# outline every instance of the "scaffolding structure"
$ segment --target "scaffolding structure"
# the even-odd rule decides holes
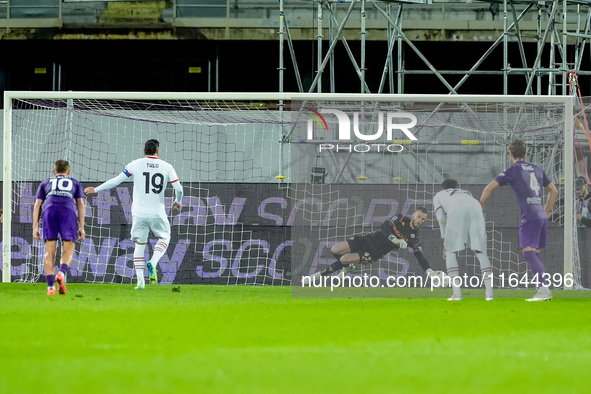
[[[498,4],[503,18],[503,31],[472,67],[466,70],[438,70],[403,31],[403,8],[409,4],[423,4],[426,8],[438,3],[461,3],[457,1],[431,0],[395,0],[389,1],[367,0],[313,0],[317,6],[317,63],[316,75],[307,92],[322,92],[322,76],[328,72],[329,92],[335,92],[335,69],[334,50],[340,41],[343,45],[359,79],[361,93],[404,93],[404,80],[406,75],[425,74],[434,75],[451,94],[455,94],[471,75],[501,75],[503,79],[503,94],[509,94],[508,83],[509,75],[523,75],[526,83],[524,94],[570,95],[569,83],[573,72],[577,75],[591,75],[591,71],[581,69],[587,43],[591,38],[591,2],[584,0],[523,0],[481,1],[487,4],[493,3]],[[369,7],[376,10],[383,18],[387,25],[387,52],[378,90],[371,92],[366,82],[366,35],[365,14]],[[280,0],[279,51],[279,90],[283,93],[285,64],[284,45],[287,43],[299,91],[304,93],[304,88],[297,64],[297,60],[284,8],[284,0]],[[526,16],[535,18],[537,30],[535,36],[526,38],[537,42],[537,52],[533,61],[527,58],[524,47],[524,33],[519,24]],[[344,29],[350,21],[354,20],[354,15],[358,15],[360,23],[360,52],[357,60],[343,34]],[[502,46],[502,70],[480,70],[482,65],[498,46]],[[413,51],[428,68],[423,70],[405,69],[404,47]],[[509,58],[509,45],[517,45],[520,58],[513,62],[521,67],[513,67]],[[460,81],[453,85],[446,79],[446,75],[462,75]],[[343,17],[337,18],[337,7],[348,7]],[[544,65],[542,53],[548,50],[549,56]],[[326,20],[328,21],[328,37],[324,37]],[[326,38],[328,42],[328,49],[323,47]]]
[[[578,76],[591,75],[591,71],[582,69],[590,64],[583,62],[587,44],[591,37],[591,0],[517,0],[485,1],[499,5],[503,28],[501,33],[473,65],[468,70],[438,70],[403,31],[403,8],[410,3],[420,3],[428,7],[438,0],[313,0],[317,5],[317,54],[315,76],[307,92],[322,92],[323,74],[328,73],[329,93],[335,93],[335,47],[341,42],[359,79],[360,93],[388,93],[404,94],[405,76],[415,74],[434,75],[452,96],[461,93],[460,88],[472,75],[502,75],[503,84],[502,89],[503,95],[509,96],[509,76],[523,75],[525,88],[524,95],[576,95],[574,111],[577,121],[574,135],[579,151],[575,150],[576,172],[570,167],[567,171],[581,175],[579,163],[585,168],[584,175],[589,181],[588,166],[591,135],[585,114],[586,106],[580,96]],[[387,24],[387,51],[378,89],[372,92],[366,82],[366,28],[365,19],[367,7],[372,7],[381,15]],[[295,52],[283,6],[283,0],[280,0],[279,58],[279,90],[284,93],[284,45],[287,41],[299,92],[304,92],[304,86],[298,68]],[[564,260],[577,267],[577,278],[581,277],[578,244],[578,234],[573,214],[572,202],[575,198],[571,183],[565,182],[565,195],[572,195],[573,198],[565,198],[566,223],[572,223],[572,231],[565,246],[572,254]],[[355,13],[360,17],[360,52],[357,59],[342,32]],[[404,48],[412,50],[427,67],[423,70],[411,70],[405,68]],[[498,70],[482,70],[481,67],[499,45],[502,49],[502,68]],[[534,35],[525,33],[520,24],[524,18],[535,12],[536,30]],[[524,44],[525,39],[536,42],[536,53],[533,59],[527,57]],[[521,66],[511,67],[510,45],[517,45],[519,58],[512,62]],[[328,49],[323,49],[325,15],[328,22]],[[338,20],[336,8],[340,2],[347,6],[346,13]],[[450,75],[462,77],[454,86],[445,78]],[[586,137],[590,145],[583,148],[578,142]],[[345,160],[338,173],[342,173],[349,160]],[[578,279],[575,287],[581,289],[581,283]]]

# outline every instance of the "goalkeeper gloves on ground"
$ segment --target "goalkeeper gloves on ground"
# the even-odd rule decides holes
[[[407,247],[407,243],[405,240],[397,238],[395,235],[391,234],[388,238],[390,241],[391,242],[399,247],[399,249],[406,249]]]

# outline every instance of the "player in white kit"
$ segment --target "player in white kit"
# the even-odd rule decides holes
[[[159,159],[159,141],[150,138],[145,144],[144,152],[146,157],[135,160],[128,164],[122,172],[117,176],[96,187],[88,187],[83,191],[88,194],[111,189],[133,176],[132,219],[131,238],[135,241],[134,260],[134,266],[137,278],[137,289],[145,289],[144,270],[147,266],[151,284],[157,284],[157,274],[156,267],[158,262],[167,249],[170,239],[170,224],[166,215],[164,200],[164,192],[168,183],[172,184],[175,191],[175,200],[171,206],[180,212],[183,190],[175,170],[171,164]],[[151,259],[146,264],[144,255],[150,229],[159,240],[154,247],[154,252]]]
[[[453,296],[447,300],[454,301],[463,299],[458,281],[454,284],[453,278],[459,276],[459,268],[456,253],[465,249],[466,245],[474,251],[479,261],[486,292],[486,300],[493,300],[492,281],[492,270],[490,261],[487,256],[486,251],[487,245],[485,224],[482,209],[479,201],[474,198],[468,190],[459,189],[457,180],[447,179],[442,184],[442,190],[435,195],[433,201],[436,216],[439,223],[442,238],[444,242],[444,254],[447,269],[453,288]]]

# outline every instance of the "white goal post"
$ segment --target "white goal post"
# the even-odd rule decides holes
[[[30,262],[14,275],[12,235],[19,231],[27,244],[20,253],[41,254],[42,246],[27,241],[31,232],[28,211],[21,209],[18,221],[14,220],[16,206],[34,197],[36,183],[52,174],[50,164],[64,157],[73,163],[72,174],[83,183],[98,184],[118,174],[126,163],[140,156],[144,140],[155,137],[161,139],[164,160],[172,161],[186,187],[185,198],[192,211],[170,218],[178,233],[168,252],[169,284],[178,279],[184,260],[172,261],[189,248],[194,248],[191,258],[198,261],[187,268],[188,283],[289,284],[288,268],[278,268],[280,255],[291,246],[291,259],[314,258],[307,249],[330,245],[340,237],[373,228],[366,215],[356,211],[351,223],[344,218],[356,209],[374,209],[384,198],[363,201],[357,188],[394,188],[409,201],[429,201],[444,176],[456,176],[461,183],[482,186],[495,177],[485,165],[469,175],[472,160],[482,154],[494,155],[495,171],[503,160],[508,165],[504,143],[516,135],[510,122],[524,122],[519,127],[529,137],[536,135],[545,121],[555,127],[537,141],[537,157],[553,170],[548,173],[560,186],[562,199],[557,221],[563,235],[563,274],[572,274],[577,245],[574,213],[573,98],[569,96],[431,95],[255,93],[46,92],[10,91],[4,92],[3,213],[2,280],[40,281],[39,256],[21,258]],[[338,125],[337,118],[327,116],[323,127],[308,109],[330,107],[359,113],[359,124],[350,124],[368,132],[376,114],[389,109],[418,113],[418,142],[399,136],[394,142],[409,151],[408,157],[372,153],[357,159],[350,152],[319,152],[320,143],[336,145],[338,137],[323,135],[321,142],[295,135],[296,126],[314,123],[313,138]],[[122,189],[88,202],[89,243],[76,253],[85,256],[76,274],[80,281],[130,283],[133,276],[126,259],[130,247],[124,238],[125,219],[103,216],[111,203],[126,216],[128,193]],[[321,231],[304,250],[295,237],[310,226]],[[500,263],[504,258],[506,240],[494,239]],[[379,269],[389,273],[397,272],[395,258]],[[552,150],[550,134],[562,143],[560,151]],[[262,192],[252,210],[244,201]],[[457,127],[458,144],[444,135]],[[430,225],[422,232],[438,232],[430,211]],[[282,239],[271,240],[264,237],[275,237],[278,231],[285,231]],[[474,122],[482,109],[486,122]],[[439,141],[427,136],[427,132],[440,133]],[[527,270],[520,261],[515,272]],[[343,231],[324,229],[335,224]],[[495,218],[487,217],[487,225],[495,222]],[[498,133],[494,139],[486,136],[491,133]],[[325,214],[329,206],[335,213]],[[527,119],[521,114],[534,113]]]

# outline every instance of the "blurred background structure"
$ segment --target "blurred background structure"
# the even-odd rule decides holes
[[[591,8],[588,0],[506,0],[502,1],[410,0],[385,1],[363,0],[318,1],[248,0],[96,1],[80,0],[0,0],[0,90],[241,91],[286,91],[499,94],[570,94],[577,79],[583,96],[589,95],[591,62],[589,49]]]

